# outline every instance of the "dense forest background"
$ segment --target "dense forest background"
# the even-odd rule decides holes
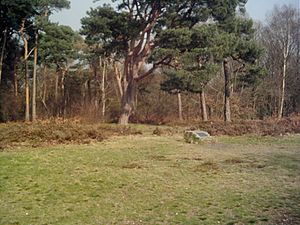
[[[49,17],[53,11],[70,7],[67,0],[54,1],[50,0],[1,0],[0,5],[0,82],[0,121],[33,121],[37,119],[58,118],[81,118],[89,121],[116,122],[123,124],[130,122],[159,124],[182,121],[186,122],[224,120],[228,122],[235,120],[250,120],[289,117],[300,113],[300,26],[299,9],[292,6],[275,7],[264,24],[255,23],[244,15],[245,1],[211,1],[210,5],[199,1],[121,1],[118,10],[106,5],[90,10],[82,20],[82,28],[78,34],[69,27],[50,22]]]

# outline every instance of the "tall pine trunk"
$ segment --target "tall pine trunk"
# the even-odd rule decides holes
[[[226,60],[225,58],[223,62],[224,72],[224,78],[225,82],[224,91],[224,121],[227,122],[231,122],[231,118],[230,101],[231,92],[230,87],[231,79],[230,72],[231,74],[229,61],[228,57]]]
[[[104,60],[103,65],[102,77],[101,88],[101,93],[102,91],[101,95],[102,109],[102,117],[103,121],[105,121],[106,111],[106,93],[105,86],[106,78],[107,68],[107,64]]]
[[[180,121],[183,121],[183,115],[182,102],[181,93],[179,92],[177,93],[178,105],[178,116]]]
[[[58,92],[59,80],[59,72],[57,68],[55,79],[55,100],[54,113],[55,115],[54,116],[58,117],[59,115],[59,92],[58,94],[59,90]]]
[[[28,43],[25,37],[23,38],[24,44],[24,58],[25,76],[25,120],[26,122],[30,121],[30,93],[29,82],[28,65],[28,60],[27,60],[29,55],[28,54]]]
[[[203,121],[206,122],[208,121],[207,109],[206,104],[205,93],[203,89],[200,93],[201,104],[202,118]]]
[[[3,40],[1,51],[0,62],[0,83],[1,85],[2,73],[3,63],[5,50],[6,46],[7,38],[7,27],[4,31],[4,35]]]
[[[88,100],[87,101],[88,105],[90,105],[92,98],[91,84],[91,80],[89,79],[87,82],[87,88]]]
[[[95,109],[96,117],[98,117],[99,103],[100,94],[99,87],[100,83],[99,85],[100,82],[98,76],[97,74],[97,76],[95,86],[95,92],[94,105]]]
[[[25,28],[25,20],[23,20],[22,25],[20,29],[21,38],[22,38],[24,46],[24,58],[25,76],[25,120],[26,122],[30,121],[30,101],[29,84],[28,65],[28,60],[27,60],[30,54],[28,50],[28,42],[24,32]]]
[[[65,88],[65,76],[67,72],[67,69],[65,69],[62,71],[61,82],[61,95],[60,99],[61,97],[60,106],[60,113],[63,117],[64,118],[65,118],[67,113],[66,109],[67,103]]]
[[[13,75],[14,91],[14,95],[16,100],[17,100],[18,94],[18,86],[17,71],[17,59],[15,59],[14,68]]]
[[[123,94],[121,104],[121,113],[119,119],[119,124],[122,125],[128,125],[130,116],[133,114],[134,110],[135,98],[135,94],[137,87],[138,84],[135,78],[138,77],[139,67],[139,63],[135,61],[134,57],[129,54],[126,58],[124,64]],[[133,41],[132,44],[134,43]]]
[[[129,80],[126,86],[125,91],[122,97],[121,108],[122,109],[121,114],[119,118],[119,124],[122,125],[128,125],[130,116],[132,115],[134,108],[135,97],[135,93],[137,85],[136,81],[134,79],[130,79],[132,80]]]
[[[47,103],[46,105],[47,89],[47,83],[46,76],[47,78],[46,72],[47,74],[47,69],[46,65],[44,65],[43,72],[43,89],[42,98],[42,102],[47,112],[48,113],[49,113],[48,110]]]
[[[123,75],[120,70],[117,64],[115,62],[114,64],[114,69],[115,77],[117,84],[117,89],[116,94],[118,97],[119,102],[121,102],[123,97],[123,89],[124,89],[122,81],[123,79]]]
[[[154,63],[152,68],[147,71],[148,72],[143,72],[142,70],[151,52],[155,46],[151,40],[152,31],[158,18],[160,14],[158,6],[152,11],[153,17],[150,19],[151,23],[147,26],[145,28],[136,39],[133,39],[128,42],[128,48],[124,63],[123,91],[123,95],[121,105],[121,114],[119,118],[119,124],[123,125],[127,125],[130,117],[134,111],[135,107],[135,95],[138,83],[153,73],[157,66],[165,60]]]
[[[32,119],[33,123],[35,121],[37,117],[36,112],[36,90],[37,72],[37,66],[38,48],[38,32],[36,31],[35,37],[35,41],[34,58],[34,65],[33,78],[32,95]]]
[[[25,63],[25,100],[26,104],[25,111],[25,120],[26,122],[30,121],[30,99],[29,82],[28,67],[28,63],[26,58]]]

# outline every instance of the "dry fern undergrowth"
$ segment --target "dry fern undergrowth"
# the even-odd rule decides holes
[[[0,150],[8,149],[14,147],[23,146],[34,147],[57,144],[87,144],[94,141],[99,142],[112,136],[131,135],[141,134],[141,132],[131,127],[120,127],[115,125],[101,124],[85,124],[75,120],[46,120],[42,121],[38,121],[35,123],[10,123],[0,124]]]

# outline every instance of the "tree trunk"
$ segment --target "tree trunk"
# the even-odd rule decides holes
[[[25,114],[25,120],[26,122],[30,121],[30,99],[29,88],[29,84],[28,67],[28,63],[26,58],[25,63],[25,99],[26,103]]]
[[[56,117],[60,116],[59,115],[59,105],[58,98],[59,100],[58,92],[59,78],[59,74],[57,69],[56,73],[55,82],[55,102],[54,111],[53,111]]]
[[[152,22],[145,29],[144,31],[140,33],[140,36],[135,39],[130,40],[128,43],[128,50],[124,62],[123,85],[123,95],[121,105],[122,109],[121,114],[119,120],[119,124],[123,125],[127,125],[129,121],[129,118],[132,114],[134,110],[135,98],[135,93],[139,82],[147,77],[154,72],[158,65],[166,59],[164,59],[159,62],[155,62],[152,67],[146,72],[139,74],[144,66],[146,61],[155,45],[152,43],[151,38],[152,32],[151,32],[155,25],[155,23],[159,16],[159,12],[156,8],[152,14],[155,15],[151,18]]]
[[[6,46],[7,38],[7,27],[4,31],[3,43],[2,46],[0,60],[0,83],[1,85],[2,73],[3,63],[5,50]]]
[[[121,108],[122,108],[121,114],[119,118],[119,124],[122,125],[128,125],[129,119],[130,115],[131,116],[134,109],[135,93],[137,85],[134,79],[131,79],[128,83],[122,98]]]
[[[231,73],[230,70],[229,59],[224,59],[223,65],[224,69],[224,78],[225,82],[224,95],[224,121],[227,122],[231,122],[231,117],[230,102],[230,98],[231,92],[230,83],[231,78],[230,73]]]
[[[135,109],[137,112],[138,108],[138,90],[136,90],[135,93]]]
[[[81,107],[85,107],[83,108],[87,107],[87,98],[86,96],[88,95],[86,95],[88,87],[86,86],[88,86],[87,83],[89,81],[85,81],[87,82],[84,82],[81,92],[81,97],[82,95],[81,102]]]
[[[15,58],[14,68],[13,75],[14,89],[14,93],[16,100],[18,96],[18,86],[17,71],[17,65],[16,67],[17,63],[17,61]]]
[[[177,95],[178,101],[178,112],[179,120],[182,121],[183,121],[183,117],[182,102],[181,94],[179,91]]]
[[[283,70],[282,79],[281,94],[279,110],[278,117],[280,120],[283,116],[283,111],[285,96],[286,79],[287,62],[287,58],[284,56]]]
[[[90,105],[92,98],[91,84],[91,80],[89,78],[87,82],[87,86],[88,100],[87,101],[88,105]]]
[[[37,66],[38,48],[38,33],[36,30],[35,41],[34,58],[34,64],[33,79],[32,96],[32,119],[33,123],[35,121],[37,116],[36,115],[36,90],[37,72]]]
[[[28,53],[28,42],[25,36],[24,29],[25,31],[25,20],[23,20],[22,25],[20,29],[21,38],[22,38],[24,46],[24,57],[25,75],[25,100],[26,104],[25,109],[25,120],[26,122],[30,121],[30,102],[29,85],[28,67],[28,63],[27,60],[31,52]]]
[[[114,64],[114,69],[115,77],[117,82],[118,90],[117,95],[119,99],[120,103],[122,101],[123,95],[123,87],[124,89],[122,82],[123,77],[119,68],[118,67],[118,66],[115,62]]]
[[[94,105],[95,107],[96,115],[98,115],[99,105],[99,80],[97,77],[96,81],[95,94]]]
[[[25,74],[25,104],[26,102],[25,111],[25,120],[26,122],[30,121],[30,100],[29,83],[28,66],[28,60],[27,62],[28,54],[28,44],[26,38],[24,38],[24,45],[25,51],[24,56]]]
[[[205,93],[203,89],[200,93],[201,104],[202,118],[203,121],[206,122],[208,121],[207,109],[206,104]]]
[[[95,111],[96,117],[98,117],[99,106],[100,92],[100,87],[101,89],[100,84],[101,86],[100,81],[100,69],[102,66],[102,59],[103,58],[99,57],[99,62],[98,69],[96,66],[95,71],[95,79],[96,83],[95,88],[95,97],[94,101]]]
[[[105,61],[103,63],[102,80],[101,84],[101,88],[102,96],[101,94],[102,110],[102,117],[103,121],[105,121],[106,109],[106,96],[105,85],[106,77],[107,67],[106,69],[107,65]]]
[[[65,76],[67,72],[67,70],[63,70],[61,78],[61,97],[60,110],[61,114],[65,119],[66,115],[66,105],[67,101],[66,103],[65,87]]]
[[[48,114],[49,112],[46,102],[47,92],[47,85],[46,76],[47,68],[45,64],[43,71],[43,91],[42,98],[42,102],[47,112]]]

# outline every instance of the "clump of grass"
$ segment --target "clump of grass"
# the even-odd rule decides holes
[[[199,165],[198,164],[194,170],[194,172],[216,172],[220,170],[220,168],[219,166],[216,162],[212,161],[206,161],[204,162]]]
[[[151,160],[160,161],[169,161],[171,160],[166,157],[167,156],[160,155],[152,155],[149,157]]]
[[[267,165],[263,163],[260,163],[252,162],[248,164],[248,168],[261,169],[265,168]]]
[[[227,159],[223,162],[226,164],[235,165],[240,165],[245,168],[260,169],[265,168],[267,166],[264,161],[260,162],[256,160],[246,160],[238,157],[234,157],[232,158]]]
[[[128,163],[130,164],[126,164],[122,166],[122,169],[140,169],[143,167],[139,164],[135,163]]]
[[[199,157],[195,157],[189,158],[190,157],[186,157],[182,158],[183,160],[192,161],[202,161],[203,159]]]
[[[235,157],[233,158],[227,159],[226,158],[225,163],[230,164],[238,164],[245,163],[245,161],[244,160],[240,158]]]

